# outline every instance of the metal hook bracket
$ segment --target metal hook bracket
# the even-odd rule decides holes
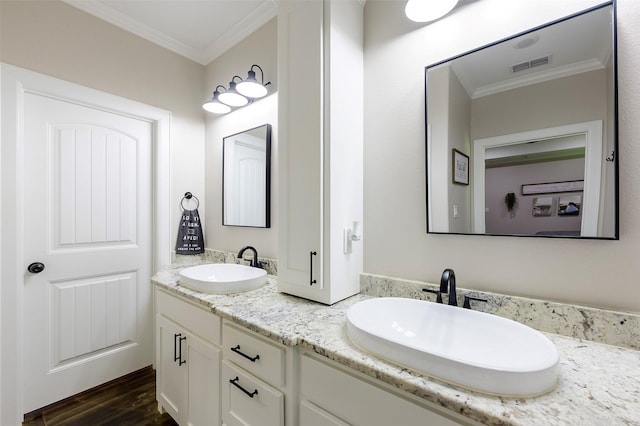
[[[197,209],[199,206],[199,199],[190,192],[187,192],[183,195],[185,196],[181,199],[180,206],[182,209],[183,210],[188,210],[184,207],[183,203],[185,200],[195,199],[196,203],[196,205],[195,209]]]

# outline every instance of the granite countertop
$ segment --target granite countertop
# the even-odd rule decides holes
[[[151,280],[161,288],[206,306],[216,314],[287,346],[299,346],[324,356],[339,363],[484,424],[499,425],[640,425],[640,351],[547,333],[560,352],[560,378],[557,388],[548,394],[533,398],[513,398],[490,396],[464,389],[411,371],[380,359],[355,347],[346,336],[345,313],[350,306],[372,296],[356,295],[330,306],[279,293],[276,288],[276,277],[268,276],[268,284],[262,288],[244,293],[225,295],[207,295],[179,286],[177,273],[185,264],[162,270]]]

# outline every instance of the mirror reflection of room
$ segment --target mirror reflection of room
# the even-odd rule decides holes
[[[427,67],[426,72],[428,215],[428,232],[559,237],[617,238],[617,162],[612,160],[617,147],[616,84],[615,72],[614,17],[612,4],[606,4],[477,50]],[[470,157],[469,185],[460,185],[451,179],[451,157],[454,150]],[[559,209],[560,200],[579,198],[580,207],[568,214],[565,209]],[[562,182],[580,182],[581,187],[563,191]],[[531,185],[539,185],[532,194],[522,189]],[[506,201],[507,194],[514,194],[513,206]]]
[[[231,226],[270,228],[270,157],[271,125],[266,124],[258,127],[225,137],[223,141],[223,225]]]

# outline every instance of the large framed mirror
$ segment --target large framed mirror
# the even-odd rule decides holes
[[[609,2],[426,67],[425,73],[426,89],[427,233],[439,233],[607,239],[618,239],[618,166],[615,2]]]
[[[241,132],[223,138],[223,225],[230,226],[265,228],[270,228],[270,203],[271,137],[271,124],[267,124]]]

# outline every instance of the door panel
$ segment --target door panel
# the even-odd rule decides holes
[[[70,362],[82,362],[91,357],[102,356],[103,350],[118,345],[130,344],[135,341],[136,331],[136,273],[126,273],[53,283],[50,287],[52,304],[50,323],[51,346],[52,350],[50,367],[52,371],[65,366]]]
[[[136,186],[129,183],[135,182],[136,162],[136,140],[122,133],[97,126],[75,126],[65,125],[52,128],[53,144],[53,168],[51,178],[53,182],[54,213],[51,217],[53,221],[51,228],[55,233],[53,241],[56,248],[69,249],[76,245],[114,243],[136,243]]]
[[[25,264],[37,261],[45,264],[44,272],[36,274],[25,272],[24,303],[24,412],[28,412],[151,364],[153,359],[151,292],[151,148],[153,128],[150,122],[66,100],[27,92],[24,99],[25,241]]]

